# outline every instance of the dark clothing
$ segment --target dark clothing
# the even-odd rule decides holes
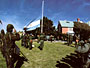
[[[39,45],[40,50],[43,50],[44,44],[44,40],[45,36],[44,35],[40,35],[40,39],[39,37],[40,41],[40,47]]]
[[[7,32],[6,35],[6,40],[7,46],[6,44],[7,50],[7,52],[12,53],[10,54],[14,53],[15,44],[15,40],[16,41],[20,40],[20,35],[17,33],[15,34]]]
[[[28,42],[29,40],[29,36],[30,35],[26,34],[23,36],[22,45],[25,46],[27,48],[29,44]]]
[[[90,62],[89,56],[90,52],[89,50],[90,48],[87,43],[85,45],[84,43],[82,44],[78,43],[80,44],[76,47],[76,51],[79,56],[79,58],[82,58],[82,62],[85,64],[82,66],[87,66],[84,68],[88,68],[88,66]]]
[[[43,49],[44,45],[44,40],[40,40],[40,49]]]
[[[8,59],[8,65],[7,63],[8,68],[14,68],[14,63],[17,61],[15,68],[20,68],[24,62],[22,61],[24,61],[24,57],[20,57],[20,56],[16,54],[12,54],[12,55],[11,59],[10,57],[8,57],[9,61]]]
[[[0,35],[0,50],[1,52],[2,44],[1,33]]]
[[[22,34],[21,39],[21,46],[24,46],[24,36]]]
[[[20,61],[23,63],[20,59],[20,57],[16,52],[16,50],[15,45],[16,47],[15,41],[21,40],[20,39],[20,35],[17,33],[13,34],[15,33],[7,32],[5,36],[6,42],[6,51],[7,57],[6,55],[7,64],[7,68],[14,68],[14,64],[17,60],[18,62],[17,63]],[[18,66],[17,68],[19,68]],[[16,65],[17,67],[17,64]]]
[[[68,35],[68,40],[67,38],[68,46],[71,44],[72,44],[73,39],[72,35]]]
[[[21,45],[24,46],[25,46],[26,39],[25,35],[22,36]]]
[[[32,49],[32,42],[33,44],[32,36],[30,36],[29,39],[28,43],[29,41],[29,49]]]
[[[5,42],[6,44],[5,40],[6,42],[5,38],[5,34],[3,29],[2,28],[0,36],[0,40],[1,44],[0,42],[1,48],[1,52],[3,56],[4,58],[6,54],[6,46]]]

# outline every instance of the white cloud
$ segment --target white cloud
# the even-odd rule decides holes
[[[0,23],[0,30],[3,29],[4,29],[6,33],[6,28],[8,24],[12,24],[15,28],[18,32],[19,31],[23,30],[22,26],[21,25],[23,24],[18,21],[18,17],[14,15],[15,16],[7,16],[3,17],[2,22],[4,24],[1,25]]]

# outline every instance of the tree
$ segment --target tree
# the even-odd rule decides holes
[[[47,17],[43,17],[43,31],[46,35],[50,34],[54,34],[53,33],[55,30],[55,26],[53,26],[53,21],[49,20]]]
[[[80,39],[85,40],[89,38],[90,34],[90,26],[85,23],[74,22],[74,31],[77,36],[79,34],[80,35]]]
[[[53,21],[49,20],[48,18],[44,16],[43,19],[43,33],[45,33],[47,35],[51,35],[52,34],[53,36],[56,31],[55,30],[55,26],[53,26]],[[41,33],[41,24],[42,20],[40,20],[40,27],[36,28],[35,30],[29,31],[27,32],[30,33],[34,33],[32,34],[36,35]]]

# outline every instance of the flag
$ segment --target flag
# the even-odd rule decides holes
[[[38,21],[35,21],[31,23],[27,26],[27,28],[36,27],[34,26],[40,25],[40,20],[36,20]]]
[[[30,28],[27,30],[32,30],[38,28],[36,27],[40,27],[40,20],[36,20],[38,21],[35,21],[29,24],[26,28]]]
[[[2,24],[2,21],[0,19],[0,24]]]

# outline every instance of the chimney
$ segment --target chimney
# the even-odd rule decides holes
[[[77,18],[77,22],[80,22],[80,18]]]

